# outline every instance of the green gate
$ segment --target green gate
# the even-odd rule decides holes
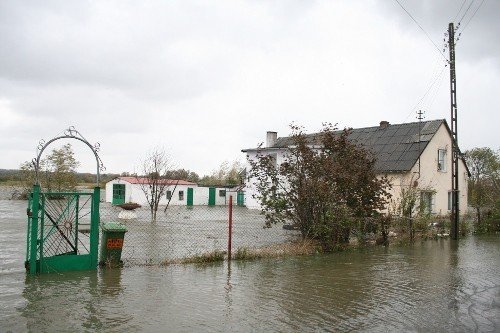
[[[30,274],[96,269],[98,260],[100,187],[99,182],[100,171],[105,170],[101,160],[97,153],[99,149],[99,144],[91,145],[75,128],[71,127],[61,135],[46,142],[42,140],[39,145],[37,157],[33,161],[35,172],[35,183],[33,187],[33,191],[29,196],[27,213],[28,217],[27,229],[27,242],[25,268]],[[92,192],[43,192],[40,185],[39,176],[41,155],[48,145],[59,139],[75,139],[81,141],[91,148],[97,162],[96,185]]]
[[[40,192],[40,185],[35,185],[28,201],[28,229],[27,242],[28,246],[25,267],[30,274],[96,269],[97,265],[99,226],[99,212],[100,188],[96,187],[93,192]]]
[[[117,205],[124,204],[125,202],[125,184],[113,184],[113,192],[112,203],[113,205]]]

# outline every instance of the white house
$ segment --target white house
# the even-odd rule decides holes
[[[205,205],[212,206],[229,204],[229,195],[233,195],[234,204],[237,205],[237,195],[242,196],[240,192],[235,193],[235,188],[231,186],[199,186],[195,183],[183,180],[163,179],[161,181],[166,183],[165,195],[160,200],[160,205],[167,205],[182,206]],[[115,205],[131,202],[137,203],[143,205],[147,205],[147,201],[141,185],[147,185],[148,178],[144,177],[133,177],[118,177],[106,183],[106,201]]]
[[[361,144],[373,153],[376,159],[375,168],[380,175],[386,175],[392,183],[392,201],[396,202],[400,197],[401,189],[410,186],[414,186],[420,191],[420,199],[431,213],[438,215],[445,215],[451,212],[451,201],[452,179],[451,173],[452,157],[452,134],[445,119],[392,125],[385,121],[380,122],[380,126],[352,129],[349,139]],[[266,147],[241,150],[247,154],[247,158],[254,159],[257,154],[274,154],[277,165],[281,164],[286,155],[287,148],[293,144],[293,140],[289,137],[278,138],[276,132],[267,132]],[[463,159],[459,159],[459,208],[461,212],[465,213],[467,209],[467,184],[469,176],[469,172]],[[257,209],[261,206],[253,197],[255,190],[251,180],[247,180],[245,198],[247,207]],[[320,137],[316,133],[307,135],[307,139],[311,145],[318,146]]]

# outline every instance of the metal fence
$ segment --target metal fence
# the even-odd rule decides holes
[[[122,259],[125,264],[158,264],[177,261],[218,251],[228,251],[228,246],[230,206],[170,206],[165,210],[164,206],[159,206],[156,222],[152,222],[149,206],[143,206],[134,210],[128,211],[108,203],[101,203],[100,212],[101,222],[119,222],[127,227],[122,253]],[[281,225],[265,228],[264,218],[259,211],[233,205],[232,210],[232,250],[234,254],[239,248],[256,249],[284,243],[297,239],[299,235],[298,231],[284,230]]]

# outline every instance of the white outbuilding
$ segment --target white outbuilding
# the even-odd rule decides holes
[[[160,205],[188,206],[205,205],[212,206],[229,205],[229,196],[233,195],[234,204],[243,205],[243,192],[237,190],[237,187],[231,186],[200,186],[195,183],[183,180],[166,179],[162,179],[162,184],[166,185],[164,196],[160,199]],[[147,177],[124,176],[115,178],[106,183],[106,201],[114,205],[118,205],[126,203],[137,203],[141,205],[147,205],[147,200],[142,187],[147,187],[149,181]]]

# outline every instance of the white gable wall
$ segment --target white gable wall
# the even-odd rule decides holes
[[[432,213],[439,215],[445,215],[450,213],[448,202],[448,194],[451,190],[451,185],[452,141],[446,126],[442,124],[432,139],[427,145],[420,158],[421,167],[419,175],[419,164],[418,160],[409,173],[387,175],[393,186],[391,193],[393,196],[392,201],[395,202],[399,199],[402,188],[407,188],[412,184],[416,182],[420,191],[424,191],[428,190],[434,192],[433,197],[433,202]],[[459,159],[459,207],[461,214],[467,212],[467,187],[468,177],[464,162]],[[438,149],[446,150],[446,168],[442,171],[438,171]]]

